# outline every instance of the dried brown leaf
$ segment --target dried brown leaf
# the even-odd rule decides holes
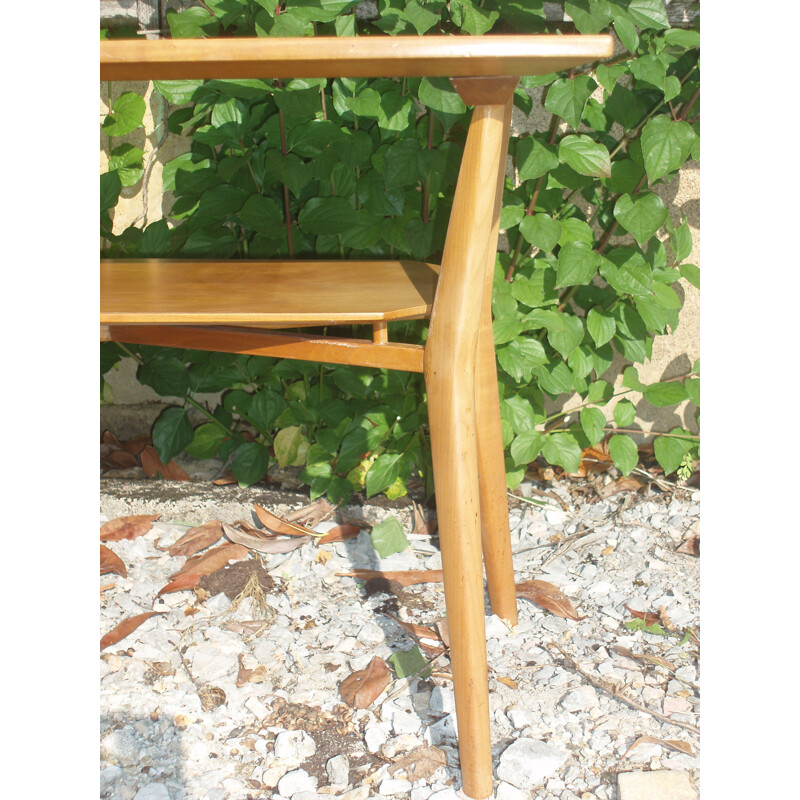
[[[357,569],[352,571],[343,573],[337,573],[337,576],[344,577],[353,577],[364,580],[370,580],[374,578],[381,578],[387,581],[393,581],[404,587],[424,583],[434,583],[443,581],[443,574],[442,570],[421,570],[399,571],[388,571],[384,572],[380,571],[365,569]]]
[[[438,526],[437,521],[427,519],[421,505],[417,503],[412,499],[413,511],[413,526],[412,533],[421,534],[431,536],[436,532]]]
[[[237,479],[233,475],[231,472],[227,472],[220,477],[212,481],[213,485],[222,486],[229,485],[238,483]]]
[[[676,552],[698,557],[700,556],[700,539],[699,535],[693,535],[688,538],[677,548]]]
[[[554,585],[545,581],[533,579],[528,581],[516,584],[517,596],[527,600],[557,616],[577,621],[584,620],[586,616],[579,616],[569,599]]]
[[[170,576],[173,579],[185,574],[194,574],[199,576],[212,573],[226,565],[230,561],[240,560],[250,555],[247,548],[238,544],[224,543],[204,553],[198,554],[187,560],[182,568]]]
[[[150,436],[146,434],[142,434],[131,438],[122,443],[122,448],[134,455],[139,455],[146,446],[153,444]]]
[[[642,619],[646,626],[661,623],[661,616],[657,613],[645,612],[637,611],[631,608],[626,603],[624,606],[635,618]]]
[[[132,515],[116,518],[105,523],[100,530],[100,541],[117,541],[136,538],[149,532],[154,522],[160,518],[160,514],[154,515]]]
[[[178,576],[167,584],[157,593],[156,597],[169,593],[195,588],[199,582],[202,576],[196,573],[186,573]]]
[[[225,523],[222,523],[226,537],[232,541],[249,549],[271,554],[289,552],[312,540],[310,536],[298,536],[266,539],[247,533]]]
[[[101,444],[105,444],[110,446],[115,449],[122,449],[122,445],[116,437],[110,432],[106,430],[101,436]]]
[[[163,612],[150,611],[123,620],[109,632],[103,636],[100,642],[100,649],[102,650],[117,643],[126,637],[152,616],[162,614]]]
[[[513,689],[518,689],[518,683],[514,679],[507,677],[497,677],[497,681]]]
[[[648,743],[658,744],[668,749],[675,750],[691,756],[695,755],[689,743],[679,740],[665,740],[655,737],[643,735],[635,740],[625,752],[622,757],[624,758],[636,747],[641,744]]]
[[[603,486],[598,486],[596,490],[599,496],[604,499],[624,491],[637,491],[645,485],[642,482],[631,476],[622,476]]]
[[[124,563],[113,551],[101,544],[100,547],[100,574],[113,573],[117,573],[123,577],[127,577],[127,571]]]
[[[579,477],[586,477],[607,471],[612,465],[613,461],[607,450],[607,444],[604,442],[594,447],[590,447],[586,448],[582,451],[580,464],[577,473],[569,473]]]
[[[150,445],[144,447],[139,456],[142,468],[148,478],[152,478],[160,474],[163,479],[170,480],[185,481],[190,479],[188,475],[173,459],[166,465],[160,460],[154,447]]]
[[[172,545],[167,549],[168,555],[190,557],[214,544],[223,536],[222,523],[216,520],[212,520],[202,525],[191,528]]]
[[[106,454],[102,460],[104,466],[110,469],[127,469],[140,466],[134,455],[122,449],[115,449]]]
[[[293,523],[298,523],[306,526],[312,528],[322,521],[329,518],[336,508],[325,497],[320,497],[309,505],[294,510],[286,514],[284,518],[286,522]]]
[[[393,775],[400,770],[405,770],[409,781],[429,780],[438,769],[447,765],[446,754],[441,749],[428,745],[422,745],[411,751],[389,767],[389,773]]]
[[[260,522],[269,530],[275,533],[291,536],[310,536],[313,530],[305,526],[288,522],[273,514],[259,505],[254,503],[255,511]]]
[[[317,545],[326,544],[348,540],[357,537],[364,528],[351,524],[345,523],[337,526],[331,529],[323,536],[317,540]]]
[[[442,641],[440,634],[436,629],[416,624],[405,622],[389,612],[385,612],[394,620],[418,642],[419,647],[429,655],[439,655],[445,651],[445,647],[434,643]]]
[[[366,708],[379,697],[390,681],[390,673],[385,661],[375,656],[364,670],[355,671],[340,684],[340,694],[344,702],[354,708]]]

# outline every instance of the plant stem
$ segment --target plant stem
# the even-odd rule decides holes
[[[202,413],[224,431],[231,436],[234,436],[234,431],[228,427],[218,419],[207,409],[190,395],[186,397],[186,401],[196,409]]]
[[[119,342],[115,342],[118,348],[123,351],[124,354],[132,358],[137,361],[140,366],[144,366],[144,361],[138,354],[134,353],[130,350],[123,344]]]

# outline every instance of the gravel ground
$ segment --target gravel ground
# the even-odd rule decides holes
[[[430,626],[445,613],[441,584],[381,587],[336,574],[359,568],[396,570],[440,568],[437,538],[413,533],[408,551],[380,559],[366,530],[353,540],[327,545],[307,544],[289,553],[249,557],[250,566],[260,560],[272,581],[262,609],[254,599],[188,590],[157,595],[186,560],[162,551],[191,527],[212,520],[251,520],[254,501],[281,516],[307,502],[297,493],[180,483],[103,480],[100,522],[131,514],[162,514],[149,533],[136,539],[105,543],[126,564],[128,576],[101,575],[101,637],[128,616],[159,611],[120,642],[101,650],[101,797],[123,800],[309,800],[326,796],[346,799],[454,800],[460,787],[452,686],[446,654],[434,660],[432,676],[396,679],[366,710],[344,706],[338,687],[349,674],[418,644],[397,620]],[[699,489],[627,491],[604,499],[563,482],[550,485],[522,484],[523,499],[512,499],[510,514],[516,581],[544,580],[561,589],[577,610],[580,620],[558,617],[521,598],[518,625],[512,629],[486,610],[496,800],[685,800],[699,792],[699,558],[677,549],[699,531]],[[394,512],[408,534],[412,526],[409,501],[347,507],[346,516],[372,525]],[[662,634],[640,630],[634,611],[655,613]],[[554,491],[559,500],[537,496],[537,487]]]

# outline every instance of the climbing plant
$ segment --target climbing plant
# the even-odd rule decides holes
[[[639,392],[653,406],[676,406],[687,400],[699,409],[699,362],[681,376],[644,386],[636,368],[651,357],[654,337],[674,332],[682,304],[681,280],[699,288],[699,268],[687,262],[693,242],[686,217],[674,220],[654,187],[671,182],[689,159],[699,160],[699,18],[692,29],[670,27],[662,0],[577,0],[563,5],[579,33],[612,32],[619,43],[615,57],[571,71],[521,79],[514,105],[525,114],[532,111],[531,91],[540,87],[550,120],[544,131],[512,137],[509,153],[514,173],[506,179],[500,224],[508,243],[497,255],[492,303],[508,486],[515,487],[536,457],[575,473],[585,450],[605,443],[615,466],[628,475],[640,459],[634,438],[637,409],[624,395]],[[402,258],[436,261],[442,249],[469,113],[444,78],[155,81],[155,89],[168,105],[167,130],[190,141],[188,151],[163,165],[163,187],[176,198],[165,218],[113,234],[111,216],[122,189],[141,180],[143,151],[129,143],[110,147],[109,170],[101,176],[101,233],[104,257],[319,258]],[[415,374],[107,342],[101,351],[101,375],[126,356],[137,360],[139,382],[178,402],[164,409],[152,428],[153,443],[164,463],[183,451],[196,458],[222,457],[243,486],[261,480],[272,462],[300,467],[313,495],[344,501],[355,489],[401,497],[414,473],[432,490],[423,380]],[[167,16],[171,37],[235,36],[480,35],[490,32],[552,32],[541,0],[379,0],[375,19],[357,19],[353,0],[207,0]],[[696,431],[678,427],[652,433],[655,457],[666,474],[685,476],[700,447]],[[145,103],[135,92],[123,92],[114,102],[102,130],[115,138],[142,127]],[[423,342],[425,322],[394,325],[394,339]],[[204,392],[222,392],[222,402],[212,409],[196,399]],[[207,418],[194,428],[187,411],[193,407]],[[602,409],[615,399],[612,424]],[[565,398],[577,397],[568,413],[562,409]]]

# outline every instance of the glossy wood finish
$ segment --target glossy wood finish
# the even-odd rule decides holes
[[[351,339],[257,330],[239,327],[176,325],[110,325],[101,327],[101,339],[130,343],[155,345],[313,361],[319,362],[420,372],[423,372],[423,346],[400,343],[377,344],[367,339]]]
[[[289,262],[138,259],[101,261],[101,324],[165,323],[170,324],[259,324],[263,327],[289,327],[424,318],[431,312],[439,266],[410,261],[367,261],[339,262],[293,261]]]
[[[476,405],[478,461],[482,547],[489,596],[492,612],[515,626],[518,621],[510,537],[504,454],[501,425],[495,349],[493,335],[491,305],[493,279],[496,257],[496,245],[490,245],[486,257],[483,297],[477,346],[475,399]],[[496,189],[489,243],[497,242],[513,96],[509,97],[504,108],[504,144],[497,170]]]
[[[489,726],[479,488],[476,406],[476,357],[489,251],[496,248],[489,235],[496,226],[498,169],[505,151],[506,105],[475,107],[468,133],[446,239],[439,282],[425,352],[425,373],[444,585],[450,640],[463,788],[469,798],[486,798],[492,794],[492,770]]]
[[[100,42],[100,78],[111,81],[132,80],[223,78],[394,77],[516,76],[545,74],[613,55],[613,44],[611,36],[558,35],[414,36],[393,37],[376,35],[356,37],[171,39],[153,40],[105,40]]]

